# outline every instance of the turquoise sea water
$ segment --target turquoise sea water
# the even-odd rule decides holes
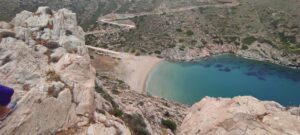
[[[201,100],[204,96],[219,97],[249,96],[253,96],[261,100],[270,100],[275,101],[285,106],[300,106],[300,71],[268,63],[245,59],[230,55],[223,55],[221,56],[215,56],[194,62],[171,62],[165,61],[160,63],[150,74],[146,84],[146,90],[149,94],[162,97],[190,105]]]

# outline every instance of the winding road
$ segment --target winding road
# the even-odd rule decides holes
[[[136,26],[135,24],[131,24],[119,22],[118,21],[126,20],[131,19],[135,17],[145,16],[152,15],[160,15],[166,13],[174,13],[179,12],[196,9],[201,8],[215,7],[219,8],[226,7],[234,7],[239,5],[241,3],[237,2],[232,2],[234,3],[215,4],[207,5],[191,6],[178,8],[172,9],[167,9],[163,11],[144,12],[132,14],[119,14],[115,13],[115,11],[111,13],[101,17],[99,17],[97,22],[105,23],[122,27],[122,28],[131,29],[136,28]],[[86,35],[91,34],[96,34],[106,32],[108,31],[98,30],[94,30],[96,31],[90,31],[86,32]],[[120,8],[119,5],[118,8]]]

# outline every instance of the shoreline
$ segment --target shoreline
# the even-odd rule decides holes
[[[156,67],[157,66],[162,62],[163,62],[163,59],[161,59],[161,60],[157,62],[152,64],[151,67],[148,68],[150,69],[145,72],[146,76],[143,77],[142,90],[142,94],[147,94],[147,90],[146,92],[148,78],[149,78],[152,72]]]
[[[116,71],[121,73],[117,75],[122,79],[130,86],[132,90],[145,94],[147,85],[147,80],[151,71],[152,71],[154,67],[164,60],[175,61],[191,61],[201,59],[218,55],[231,54],[235,56],[240,57],[247,59],[259,61],[263,62],[267,62],[278,65],[293,69],[300,69],[299,60],[293,61],[289,60],[297,55],[290,55],[286,57],[278,56],[278,59],[273,59],[273,55],[269,54],[265,54],[264,56],[261,56],[260,53],[253,52],[253,50],[257,50],[256,46],[250,49],[246,50],[241,50],[236,47],[229,45],[220,47],[212,45],[200,50],[195,50],[191,51],[187,50],[187,53],[182,55],[171,55],[171,57],[158,58],[154,56],[137,56],[129,54],[125,57],[121,58],[121,62]],[[274,54],[279,55],[281,54],[280,51],[268,46],[261,47],[261,49],[268,50],[272,51]],[[168,53],[164,54],[167,55]]]
[[[214,45],[210,45],[198,50],[186,50],[185,53],[181,54],[177,54],[176,52],[169,52],[164,54],[164,56],[168,59],[166,60],[175,61],[192,61],[217,55],[232,54],[238,57],[265,62],[269,62],[275,64],[287,67],[293,69],[300,69],[300,60],[297,54],[291,54],[283,56],[282,55],[283,52],[267,45],[262,45],[258,48],[255,44],[251,46],[246,50],[242,50],[234,46],[228,45],[218,46]],[[271,52],[273,53],[267,53],[264,51]]]
[[[147,82],[150,76],[153,71],[160,63],[164,61],[165,60],[161,59],[162,60],[152,65],[151,69],[147,72],[147,76],[145,77],[142,86],[143,84],[143,90],[142,94],[147,94],[147,89],[146,91],[147,86]]]
[[[139,93],[146,94],[146,87],[148,78],[150,74],[156,66],[164,60],[165,59],[154,57],[156,56],[141,56],[127,55],[127,57],[123,57],[120,64],[117,68],[118,76],[126,82],[131,88],[133,90]],[[277,63],[273,61],[268,60],[256,59],[252,57],[249,57],[235,53],[221,52],[223,53],[210,54],[204,57],[196,57],[192,59],[188,60],[181,60],[167,59],[170,61],[192,61],[198,59],[204,59],[210,57],[221,55],[231,54],[237,57],[246,58],[244,59],[254,60],[262,62],[267,62],[288,68],[295,69],[300,69],[293,67],[289,66],[282,63]]]
[[[164,60],[153,56],[139,56],[129,55],[129,56],[122,58],[121,62],[116,68],[117,76],[118,76],[122,79],[129,85],[131,89],[137,92],[144,94],[145,92],[145,87],[148,77],[150,73],[159,63],[163,61]]]
[[[200,57],[196,57],[189,59],[166,59],[167,61],[178,62],[190,62],[198,60],[205,59],[210,57],[226,55],[234,55],[236,57],[245,58],[243,59],[253,60],[261,62],[266,62],[272,64],[273,64],[284,67],[292,69],[300,70],[300,66],[296,66],[283,63],[282,63],[279,61],[271,60],[264,58],[257,58],[253,57],[240,54],[235,53],[231,53],[225,52],[224,53],[212,54],[206,56]]]

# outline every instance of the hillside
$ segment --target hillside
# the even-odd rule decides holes
[[[87,44],[120,51],[129,52],[138,55],[152,55],[174,60],[190,60],[205,56],[204,50],[211,54],[228,53],[233,53],[244,57],[272,62],[293,67],[299,67],[300,28],[299,1],[292,0],[284,1],[279,0],[275,1],[266,0],[258,1],[240,0],[238,1],[230,1],[227,3],[204,3],[190,7],[170,9],[161,11],[147,12],[136,14],[112,14],[99,18],[99,23],[93,30],[96,32],[86,36],[87,40]],[[136,28],[130,29],[115,24],[125,24],[128,23]],[[102,32],[97,32],[97,30],[102,30]],[[215,51],[218,47],[220,51]]]
[[[94,24],[97,20],[98,17],[111,13],[115,12],[116,13],[134,13],[147,12],[157,10],[163,10],[168,7],[172,8],[186,6],[201,4],[204,2],[207,3],[215,2],[215,0],[193,0],[189,1],[179,0],[137,0],[133,1],[129,0],[74,0],[26,0],[27,1],[19,0],[0,0],[0,21],[7,21],[11,19],[18,13],[24,10],[34,11],[40,6],[48,6],[53,9],[67,8],[77,13],[77,17],[79,18],[79,22],[85,29],[90,25]]]

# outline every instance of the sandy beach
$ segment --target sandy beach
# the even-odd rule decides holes
[[[88,48],[108,53],[111,55],[109,56],[100,56],[102,57],[92,56],[94,57],[93,66],[95,66],[97,70],[101,70],[100,69],[104,72],[109,72],[113,71],[114,74],[120,79],[124,81],[129,85],[131,89],[140,93],[144,93],[144,90],[147,79],[149,74],[156,65],[162,61],[163,60],[156,57],[150,56],[136,56],[131,54],[119,52],[114,51],[96,47],[88,46]],[[114,60],[113,57],[117,59],[119,60]],[[100,63],[98,62],[101,61]]]
[[[124,80],[131,88],[131,89],[136,91],[140,93],[144,93],[144,88],[149,74],[152,70],[158,63],[162,61],[163,60],[155,57],[147,56],[138,56],[128,55],[124,57],[123,57],[120,63],[116,68],[117,74],[120,79]]]

